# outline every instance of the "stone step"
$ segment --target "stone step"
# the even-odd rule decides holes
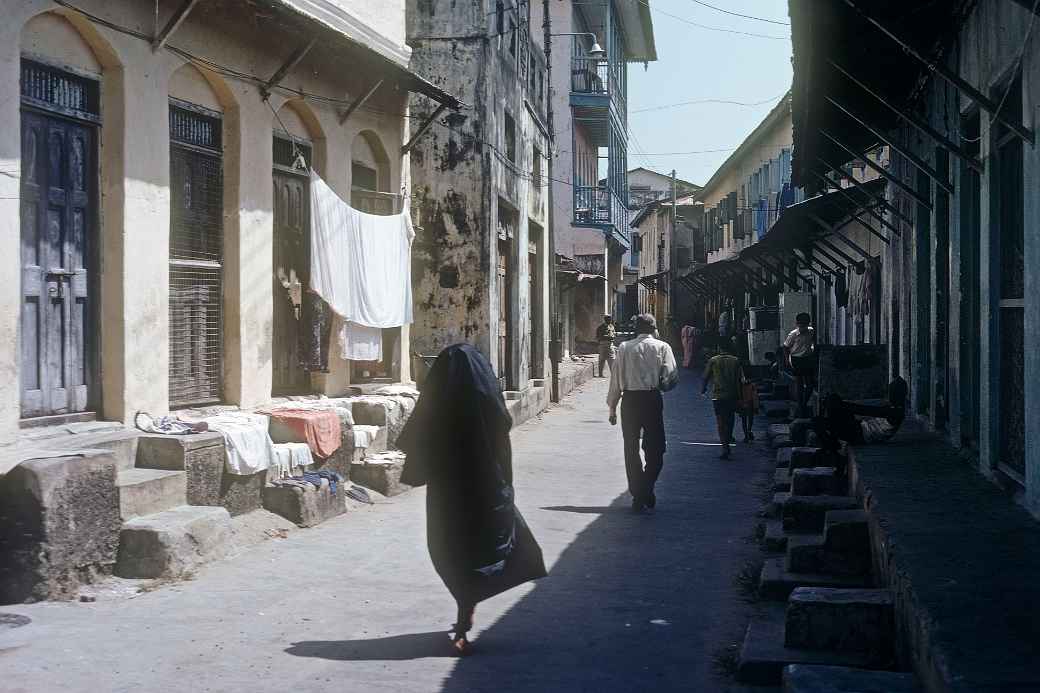
[[[785,400],[767,400],[761,402],[761,409],[766,417],[772,419],[781,419],[788,418],[790,414],[790,402]]]
[[[788,425],[784,423],[773,423],[768,425],[766,433],[767,437],[767,440],[772,440],[778,437],[783,437],[790,438],[790,430]]]
[[[759,593],[763,599],[775,601],[786,601],[794,589],[801,587],[863,588],[872,587],[868,576],[839,576],[815,573],[793,573],[786,570],[786,557],[779,556],[766,559],[760,576]]]
[[[818,573],[845,576],[855,576],[868,574],[871,566],[869,545],[858,550],[849,549],[841,550],[832,549],[826,545],[825,537],[818,535],[803,535],[789,538],[786,553],[787,560],[785,566],[790,573]]]
[[[836,666],[800,664],[792,664],[785,667],[783,674],[783,693],[918,693],[922,691],[912,674],[886,671],[875,671]]]
[[[327,480],[323,480],[321,488],[308,484],[301,486],[285,486],[267,485],[263,491],[263,507],[302,527],[313,527],[333,517],[343,514],[347,511],[346,498],[346,487],[350,482],[337,484],[337,491],[334,495]]]
[[[833,510],[854,510],[860,507],[857,498],[850,496],[832,496],[828,495],[812,496],[800,496],[792,494],[782,503],[781,514],[785,529],[794,530],[823,532],[826,513]]]
[[[39,433],[31,439],[31,446],[43,449],[58,451],[103,450],[110,451],[119,471],[134,468],[141,432],[113,422],[92,422],[81,424],[70,424],[57,428],[61,431],[52,431],[48,429],[48,433]]]
[[[766,521],[763,539],[763,547],[766,551],[775,552],[786,552],[789,539],[796,537],[820,537],[818,533],[794,532],[784,531],[781,521],[776,519]]]
[[[787,447],[777,450],[776,455],[776,465],[778,469],[789,469],[794,447]]]
[[[120,536],[115,571],[116,576],[127,578],[151,578],[183,576],[202,564],[224,557],[227,553],[231,532],[231,516],[224,507],[192,506],[185,505],[158,513],[135,518],[124,523]]]
[[[783,669],[790,664],[811,664],[863,668],[872,668],[873,662],[870,656],[862,653],[824,651],[788,648],[784,645],[785,616],[781,607],[769,610],[764,616],[752,621],[749,625],[740,651],[737,669],[737,679],[743,683],[757,685],[781,685]]]
[[[813,422],[811,418],[794,418],[790,424],[790,435],[793,443],[798,446],[805,446],[807,434],[811,429]]]
[[[351,465],[350,474],[350,481],[378,492],[386,496],[394,496],[409,491],[411,487],[401,483],[400,478],[403,471],[405,458],[403,453],[393,451],[374,455],[367,455],[363,461]]]
[[[838,474],[836,467],[805,467],[794,469],[791,479],[790,488],[793,495],[809,496],[818,495],[844,495],[848,493],[848,482],[846,478]]]
[[[786,614],[785,645],[790,648],[869,653],[877,662],[893,658],[892,644],[895,638],[894,599],[892,592],[885,589],[863,589],[799,587],[789,597]]]
[[[187,504],[187,477],[186,472],[136,468],[121,471],[117,474],[116,483],[119,496],[120,514],[124,521],[132,518],[156,513]]]
[[[869,517],[865,510],[858,509],[853,510],[832,510],[825,515],[824,536],[828,549],[836,551],[860,551],[870,554],[872,545],[870,537],[869,522]]]
[[[786,501],[790,496],[790,493],[786,492],[776,492],[769,503],[767,503],[763,511],[764,515],[770,518],[781,519],[781,514],[783,506]]]
[[[786,468],[778,468],[774,475],[773,491],[778,493],[781,492],[790,492],[792,485],[792,479]]]

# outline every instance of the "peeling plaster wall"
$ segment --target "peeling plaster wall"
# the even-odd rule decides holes
[[[446,0],[410,0],[408,17],[413,67],[470,106],[432,126],[411,152],[412,205],[418,230],[413,249],[413,294],[416,318],[411,331],[413,351],[429,356],[456,342],[471,342],[487,355],[493,367],[511,389],[526,389],[532,376],[544,373],[548,329],[547,284],[544,280],[531,291],[529,257],[530,226],[546,227],[548,195],[532,186],[534,148],[547,153],[546,137],[530,112],[526,84],[518,70],[518,56],[510,52],[510,35],[497,36],[494,2],[472,2],[462,7]],[[500,247],[507,253],[509,291],[508,314],[500,315],[498,273]],[[426,98],[412,99],[413,120],[419,122],[433,110]],[[537,255],[536,279],[548,275],[548,258],[543,248]],[[507,113],[513,120],[515,137],[511,160],[504,125]],[[507,323],[506,363],[500,357],[500,320]],[[433,36],[468,37],[450,41],[425,38]],[[530,328],[532,314],[539,318],[533,334]],[[542,363],[529,363],[532,352]],[[532,338],[541,342],[532,349]]]

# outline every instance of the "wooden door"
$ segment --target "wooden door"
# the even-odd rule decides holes
[[[84,411],[93,406],[95,391],[95,324],[91,294],[92,274],[92,254],[96,240],[97,199],[96,192],[96,129],[91,125],[27,109],[22,112],[21,233],[22,294],[21,337],[21,405],[23,417],[64,414]]]
[[[272,389],[275,394],[298,394],[309,390],[309,377],[302,364],[301,341],[303,296],[309,282],[309,196],[307,176],[275,169],[273,176],[274,190],[273,295],[274,301],[272,358],[273,362],[273,378]]]

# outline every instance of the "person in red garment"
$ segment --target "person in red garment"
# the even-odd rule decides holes
[[[434,567],[458,604],[452,643],[458,655],[470,654],[471,648],[467,635],[472,628],[476,603],[547,574],[541,550],[515,504],[509,433],[512,423],[497,380],[487,359],[473,345],[459,344],[446,348],[437,358],[425,380],[416,407],[396,443],[407,455],[401,481],[412,486],[427,485],[427,544]]]

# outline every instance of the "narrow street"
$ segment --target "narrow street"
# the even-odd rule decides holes
[[[424,492],[419,489],[372,509],[351,513],[200,570],[192,581],[165,586],[133,598],[4,607],[4,611],[30,617],[30,625],[0,632],[0,673],[5,691],[146,691],[190,688],[195,691],[636,691],[640,690],[731,691],[738,689],[717,668],[726,646],[739,642],[753,606],[743,600],[735,577],[760,551],[750,539],[771,465],[764,445],[739,446],[732,462],[717,460],[709,403],[699,396],[698,377],[686,371],[681,385],[665,400],[669,450],[659,486],[656,515],[633,516],[625,492],[620,430],[606,424],[605,380],[594,380],[539,419],[517,428],[513,434],[518,502],[545,551],[550,577],[484,603],[477,609],[476,655],[461,661],[450,656],[445,632],[454,615],[454,605],[430,565],[424,542]]]

